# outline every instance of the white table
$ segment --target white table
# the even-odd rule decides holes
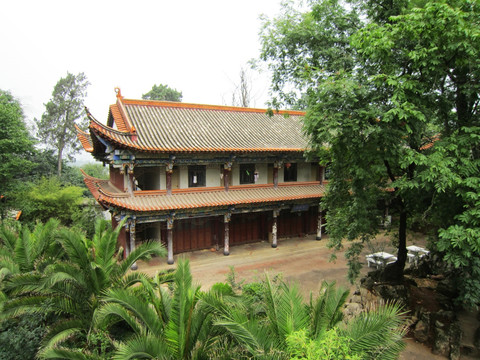
[[[412,245],[407,247],[408,252],[407,256],[408,255],[409,262],[415,262],[415,264],[417,264],[419,259],[429,254],[429,251],[421,247],[414,245]]]
[[[367,263],[369,268],[371,264],[375,265],[378,270],[379,266],[383,267],[396,261],[397,261],[397,257],[389,253],[385,252],[379,252],[367,255],[366,256]]]

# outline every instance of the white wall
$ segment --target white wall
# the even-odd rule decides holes
[[[260,164],[256,164],[256,171],[257,171],[259,176],[258,177],[256,184],[267,184],[268,176],[268,164],[266,163],[258,163]]]
[[[237,163],[238,164],[233,164],[231,173],[232,179],[232,185],[235,186],[240,184],[239,174],[240,170],[239,164]]]
[[[206,187],[216,187],[220,186],[220,166],[221,165],[217,164],[206,165]]]
[[[301,163],[297,163],[297,181],[300,182],[308,181],[312,181],[311,176],[311,164],[302,162]]]
[[[180,187],[181,189],[188,188],[188,167],[186,166],[180,166],[178,167],[180,174]]]

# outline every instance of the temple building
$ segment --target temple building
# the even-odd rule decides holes
[[[113,226],[126,219],[118,241],[128,255],[140,242],[152,240],[162,241],[168,249],[167,263],[172,264],[175,253],[207,248],[222,249],[224,254],[229,255],[231,245],[266,240],[275,248],[279,237],[294,237],[314,234],[320,240],[322,229],[322,213],[319,208],[319,201],[324,192],[324,171],[317,161],[307,161],[304,155],[308,143],[303,134],[301,120],[305,113],[297,111],[277,111],[269,113],[261,109],[189,104],[176,102],[137,100],[124,99],[118,88],[116,103],[110,107],[106,124],[99,122],[86,110],[90,121],[88,132],[78,131],[78,136],[85,150],[110,167],[110,180],[100,180],[84,174],[87,186],[100,205],[111,212]]]

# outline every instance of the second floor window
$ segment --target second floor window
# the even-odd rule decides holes
[[[255,164],[240,164],[240,184],[254,184],[255,182]]]
[[[205,187],[206,185],[206,166],[204,165],[197,165],[195,166],[189,166],[188,169],[188,179],[189,187]]]
[[[297,181],[297,164],[295,163],[286,163],[284,166],[284,182],[290,182]]]

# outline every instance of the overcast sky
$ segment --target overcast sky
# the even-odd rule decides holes
[[[0,17],[0,89],[9,91],[22,102],[28,120],[41,116],[57,81],[69,72],[75,74],[84,71],[90,83],[86,105],[97,119],[105,123],[109,105],[115,102],[114,87],[119,86],[125,98],[138,98],[151,89],[152,85],[162,83],[183,92],[183,101],[204,104],[230,105],[234,84],[239,82],[240,69],[251,59],[259,56],[260,14],[275,15],[280,11],[280,0],[192,0],[122,1],[99,0],[91,1],[10,0],[2,2]],[[263,107],[268,97],[268,81],[265,75],[252,74],[253,92],[253,107]]]

